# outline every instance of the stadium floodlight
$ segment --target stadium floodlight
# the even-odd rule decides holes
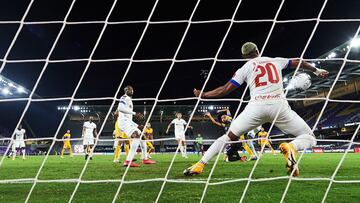
[[[10,94],[10,90],[8,88],[4,88],[2,91],[3,94],[6,95]]]
[[[328,58],[332,58],[336,57],[336,53],[335,52],[331,52],[328,56]]]
[[[209,106],[208,108],[209,110],[213,110],[214,108],[214,106]]]
[[[18,86],[20,87],[17,87],[17,92],[20,93],[25,93],[26,92],[24,88],[22,86]]]
[[[79,111],[80,109],[80,107],[79,106],[75,106],[72,108],[76,111]]]
[[[351,47],[359,47],[360,45],[360,38],[356,38],[352,40],[350,44]]]
[[[283,80],[283,82],[287,82],[288,80],[289,79],[285,77]]]

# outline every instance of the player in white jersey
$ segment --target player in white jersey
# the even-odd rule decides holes
[[[134,91],[132,86],[126,86],[124,89],[124,95],[120,99],[118,109],[117,108],[118,114],[118,119],[117,123],[120,131],[124,132],[127,136],[133,138],[130,146],[130,150],[125,162],[123,163],[126,168],[129,164],[131,168],[140,166],[132,161],[137,149],[141,144],[141,148],[143,157],[142,164],[153,164],[157,163],[147,158],[147,149],[146,142],[140,141],[141,136],[141,132],[138,128],[138,126],[133,120],[133,116],[139,117],[143,117],[143,115],[139,113],[135,113],[133,110],[132,98]]]
[[[18,149],[21,149],[22,157],[22,159],[25,159],[26,147],[24,139],[26,139],[26,130],[22,128],[22,127],[21,123],[15,130],[15,139],[13,144],[12,145],[12,151],[9,155],[8,157],[12,156],[12,160],[16,160],[15,159]]]
[[[97,137],[97,127],[95,123],[93,122],[93,118],[94,117],[90,116],[88,121],[84,122],[83,127],[82,133],[83,143],[85,154],[85,159],[86,161],[90,154],[90,160],[92,160],[92,153],[90,153],[94,145],[94,138]]]
[[[245,82],[249,85],[251,100],[240,115],[233,121],[230,127],[230,132],[217,139],[211,146],[198,163],[188,168],[184,172],[185,175],[201,174],[206,163],[221,150],[224,143],[235,140],[242,134],[249,131],[266,122],[273,122],[278,112],[280,112],[274,124],[281,130],[288,134],[296,136],[295,140],[289,143],[282,143],[279,147],[285,158],[287,163],[288,172],[294,171],[293,175],[296,176],[299,174],[295,156],[297,151],[306,149],[316,145],[316,140],[310,128],[304,120],[291,109],[285,97],[282,78],[281,70],[285,68],[296,68],[300,62],[300,67],[313,73],[320,78],[326,78],[330,72],[315,67],[309,63],[281,58],[260,57],[257,46],[251,42],[247,42],[242,47],[242,54],[244,58],[251,59],[238,69],[232,79],[224,85],[217,88],[211,91],[203,92],[202,98],[216,98],[226,96]],[[200,90],[194,89],[194,96],[200,96]]]
[[[182,155],[182,157],[187,158],[186,146],[185,131],[185,127],[187,124],[187,122],[183,119],[182,118],[182,114],[178,112],[177,114],[176,112],[176,118],[172,120],[170,124],[168,126],[166,132],[167,135],[172,124],[173,126],[174,124],[174,129],[175,139],[176,139],[178,143],[178,147]],[[192,126],[189,126],[189,128],[192,128]]]

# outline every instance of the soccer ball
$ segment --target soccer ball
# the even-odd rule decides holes
[[[289,85],[285,88],[290,90],[295,89],[305,90],[308,89],[311,85],[311,76],[306,73],[300,73],[293,77],[289,83]]]

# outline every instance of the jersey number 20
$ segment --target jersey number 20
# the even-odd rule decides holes
[[[279,75],[276,68],[274,64],[270,63],[265,64],[265,67],[259,64],[256,69],[256,71],[260,71],[256,77],[255,80],[255,86],[257,87],[266,86],[268,81],[260,82],[260,78],[265,77],[263,76],[267,75],[268,79],[269,82],[275,84],[279,82]],[[275,74],[275,79],[274,77]]]

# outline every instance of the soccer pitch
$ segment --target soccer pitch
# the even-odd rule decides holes
[[[113,156],[98,156],[90,161],[82,179],[91,182],[81,183],[74,197],[73,202],[111,202],[121,182],[96,183],[92,180],[120,180],[125,170],[121,163],[112,163]],[[129,182],[125,183],[121,189],[117,202],[154,202],[163,184],[162,180],[138,183],[130,182],[135,180],[164,178],[172,158],[174,154],[155,154],[152,158],[158,162],[154,165],[143,165],[138,168],[130,168],[126,176],[125,180]],[[235,162],[227,163],[219,160],[210,183],[219,183],[227,181],[231,183],[227,183],[209,186],[206,195],[205,202],[239,202],[242,193],[247,181],[230,182],[231,180],[248,177],[254,162]],[[38,180],[72,179],[78,179],[85,162],[83,156],[76,156],[72,158],[66,156],[63,160],[58,156],[49,156],[40,175]],[[305,154],[300,163],[300,178],[330,178],[333,173],[343,154]],[[293,180],[284,202],[321,202],[330,180],[323,180]],[[283,179],[251,182],[243,202],[279,202],[289,179]],[[24,161],[19,158],[13,161],[6,158],[0,169],[0,180],[7,180],[25,178],[34,178],[40,166],[44,156],[29,156]],[[166,183],[159,202],[199,202],[205,187],[205,183],[177,183],[173,181]],[[76,186],[75,182],[65,183],[61,182],[53,183],[37,183],[28,202],[67,202]],[[253,174],[253,179],[258,179],[282,176],[286,175],[285,165],[282,154],[273,155],[265,154],[260,160]],[[213,161],[206,167],[203,174],[191,177],[184,177],[182,171],[200,158],[196,155],[190,155],[188,159],[184,159],[178,154],[167,178],[171,180],[206,181],[212,167]],[[333,183],[326,202],[358,202],[360,198],[360,183]],[[0,202],[24,202],[33,182],[26,183],[0,183]],[[349,153],[345,159],[337,175],[335,180],[360,180],[360,154]],[[124,154],[120,158],[124,160]]]

